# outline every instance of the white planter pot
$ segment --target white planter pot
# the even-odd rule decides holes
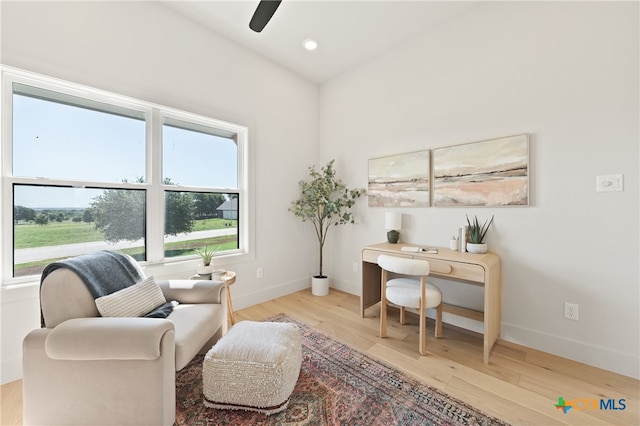
[[[199,264],[197,268],[197,272],[199,275],[203,275],[212,274],[215,268],[215,266],[211,264],[209,265],[207,265]]]
[[[481,244],[467,243],[467,251],[471,253],[483,254],[488,252],[488,247],[486,243]]]
[[[312,294],[315,296],[327,296],[329,293],[329,277],[315,277],[315,276],[311,278],[312,284]]]

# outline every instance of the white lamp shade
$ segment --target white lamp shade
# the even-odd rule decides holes
[[[385,230],[400,230],[402,226],[402,213],[396,212],[387,212],[385,216]]]

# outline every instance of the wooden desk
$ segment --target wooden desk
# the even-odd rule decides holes
[[[438,254],[430,254],[422,252],[404,252],[400,249],[405,246],[416,246],[408,244],[397,244],[383,243],[364,247],[362,251],[362,275],[361,314],[363,318],[366,309],[380,302],[381,282],[381,270],[377,263],[378,256],[384,254],[426,260],[430,262],[430,275],[435,277],[455,280],[474,285],[484,286],[484,313],[443,303],[443,311],[448,313],[467,317],[483,322],[484,326],[484,363],[488,364],[490,350],[500,333],[501,319],[501,267],[500,258],[496,253],[476,254],[454,251],[438,246]]]

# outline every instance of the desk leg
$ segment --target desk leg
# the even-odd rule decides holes
[[[233,309],[231,296],[230,291],[230,286],[227,284],[225,284],[227,289],[226,294],[227,299],[228,315],[229,320],[232,326],[233,325],[235,324]]]
[[[501,271],[499,266],[487,270],[485,276],[484,335],[484,364],[488,364],[490,352],[496,340],[500,336],[501,320]]]
[[[381,268],[376,264],[362,261],[362,275],[361,302],[361,315],[364,319],[366,307],[367,308],[376,304],[381,301]]]

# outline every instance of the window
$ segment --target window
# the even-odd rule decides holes
[[[239,249],[238,218],[238,158],[237,134],[197,123],[180,121],[166,116],[163,121],[163,183],[165,187],[165,238],[164,251],[166,257],[180,256],[198,247],[208,247],[216,252]],[[182,191],[186,187],[196,188],[201,187],[216,188],[215,192]],[[178,186],[181,190],[175,190],[174,186]]]
[[[221,188],[238,188],[238,174],[237,159],[238,153],[236,135],[213,128],[178,121],[166,118],[163,127],[163,179],[173,181],[182,185],[199,186],[215,186]],[[202,160],[209,162],[210,167],[206,167],[206,173],[199,167]]]
[[[226,257],[248,253],[248,198],[246,172],[247,128],[237,125],[38,76],[3,71],[2,88],[3,131],[2,136],[4,185],[2,195],[2,206],[13,206],[13,211],[4,210],[3,234],[11,237],[3,239],[3,265],[12,264],[3,280],[40,274],[45,265],[58,259],[105,249],[129,253],[141,262],[160,263],[195,258],[196,250],[205,246]]]
[[[207,247],[216,252],[221,252],[239,249],[237,194],[227,193],[207,193],[176,191],[166,190],[165,195],[165,235],[164,252],[166,257],[170,258],[192,253],[194,248]],[[192,217],[190,225],[184,222],[186,217]]]
[[[85,99],[14,82],[12,99],[13,119],[13,176],[66,180],[119,183],[125,181],[145,180],[145,112],[124,108],[115,108],[101,102],[91,102]]]
[[[40,274],[44,266],[54,260],[105,249],[123,251],[142,261],[146,260],[145,241],[145,191],[132,189],[83,188],[47,185],[30,185],[15,183],[13,187],[14,200],[13,225],[14,252],[13,277]],[[118,226],[110,226],[115,222]]]

